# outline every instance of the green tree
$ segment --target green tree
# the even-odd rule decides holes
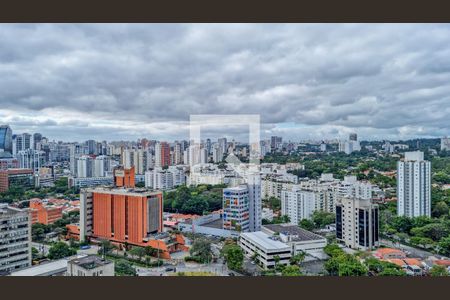
[[[433,217],[439,218],[443,216],[448,216],[449,214],[449,206],[443,201],[437,202],[433,209],[432,213]]]
[[[71,256],[76,254],[76,250],[72,248],[68,247],[70,246],[63,242],[58,242],[56,243],[50,247],[48,255],[48,258],[53,260],[60,259],[66,257]]]
[[[378,276],[405,276],[407,275],[405,271],[401,269],[393,268],[386,268],[378,274],[380,275]]]
[[[312,216],[312,221],[314,224],[315,228],[322,228],[326,226],[327,225],[335,223],[335,215],[336,214],[323,211],[315,211]]]
[[[297,265],[303,262],[305,258],[306,254],[305,252],[300,252],[300,253],[293,255],[290,260],[290,264],[293,265]]]
[[[282,276],[301,276],[302,274],[302,273],[299,266],[295,265],[291,265],[283,268],[282,272]]]
[[[306,219],[302,219],[299,223],[299,227],[309,231],[313,230],[315,227],[315,226],[313,222],[313,221]]]
[[[118,275],[127,276],[135,276],[137,273],[135,269],[132,265],[131,263],[124,259],[119,259],[115,264],[115,271]]]
[[[242,250],[238,245],[234,244],[229,244],[224,246],[222,250],[223,255],[226,260],[228,268],[232,270],[239,271],[243,268],[242,267],[244,259],[244,254]]]
[[[199,238],[194,241],[194,242],[190,250],[190,255],[195,258],[196,258],[203,263],[210,262],[212,258],[212,256],[211,243],[207,240],[203,238]]]
[[[438,245],[439,245],[439,252],[444,255],[449,256],[450,254],[450,237],[446,237],[446,238],[441,239]]]
[[[103,254],[107,255],[113,252],[114,247],[110,241],[108,240],[101,240],[100,243],[98,253],[99,255],[103,255]]]
[[[430,271],[429,272],[431,276],[448,276],[449,274],[446,267],[445,266],[435,265],[430,269]]]
[[[133,247],[129,252],[131,255],[139,257],[138,258],[140,262],[142,259],[146,254],[146,250],[142,247]]]

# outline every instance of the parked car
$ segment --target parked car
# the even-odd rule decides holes
[[[82,245],[84,246],[80,246],[81,251],[82,250],[86,250],[91,248],[91,246],[89,245]]]
[[[164,270],[167,272],[176,272],[176,268],[174,267],[168,267]]]

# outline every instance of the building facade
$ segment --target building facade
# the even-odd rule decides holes
[[[372,203],[370,199],[361,199],[353,197],[345,197],[340,198],[336,206],[336,236],[337,240],[343,242],[348,247],[354,249],[369,250],[379,246],[379,212],[378,205]]]
[[[67,262],[67,276],[115,276],[114,267],[114,262],[102,258],[95,255],[89,255],[87,256],[73,259]]]
[[[6,274],[31,266],[31,224],[30,215],[28,211],[10,207],[5,204],[0,204],[0,274]]]
[[[250,226],[250,222],[249,191],[247,185],[242,185],[237,187],[227,188],[223,190],[223,228],[227,230],[232,230],[240,232],[244,232],[249,231]]]
[[[398,206],[397,210],[399,216],[415,217],[422,216],[431,216],[431,163],[424,160],[423,152],[417,151],[415,152],[405,152],[405,156],[404,160],[397,163],[397,190]]]

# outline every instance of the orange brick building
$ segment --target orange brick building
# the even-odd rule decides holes
[[[97,240],[106,239],[116,244],[122,245],[126,244],[145,247],[150,246],[161,251],[161,258],[170,258],[170,253],[174,251],[183,250],[184,240],[182,237],[171,238],[167,237],[162,238],[163,224],[163,204],[162,193],[158,191],[150,191],[143,189],[107,188],[83,189],[80,195],[81,204],[80,215],[80,241],[93,238]],[[178,243],[183,239],[183,244]]]
[[[32,224],[39,223],[47,225],[53,223],[58,220],[62,218],[62,214],[63,208],[62,206],[47,206],[39,199],[31,199],[30,202],[30,206],[31,218]]]
[[[133,167],[129,169],[120,168],[116,168],[114,171],[114,185],[117,187],[121,187],[134,188],[135,186],[135,168]]]

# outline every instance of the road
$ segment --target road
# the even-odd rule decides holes
[[[215,274],[218,276],[227,276],[230,272],[227,267],[227,266],[222,263],[222,260],[216,263],[204,264],[190,263],[180,262],[174,266],[169,265],[156,268],[150,268],[136,267],[139,276],[168,276],[173,275],[179,272],[209,272]],[[176,272],[170,271],[168,272],[164,271],[169,267],[176,267]]]
[[[392,242],[388,240],[382,239],[380,241],[381,245],[385,245],[385,246],[397,248],[411,253],[411,254],[407,256],[424,259],[426,259],[431,256],[441,257],[442,256],[420,249],[414,248],[410,246],[398,243],[399,242]]]
[[[41,253],[45,255],[47,255],[51,246],[49,245],[33,242],[30,244],[35,248]],[[96,245],[90,245],[90,248],[88,249],[83,250],[79,249],[77,252],[77,254],[82,255],[97,254],[98,252],[99,247]]]

